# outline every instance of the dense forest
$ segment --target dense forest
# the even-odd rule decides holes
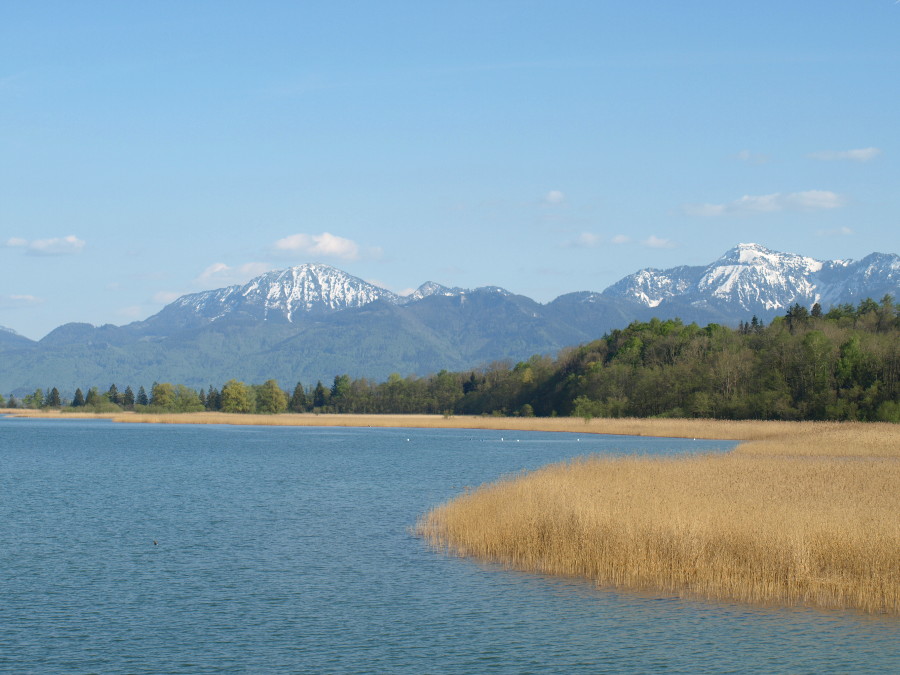
[[[57,389],[39,390],[21,400],[0,401],[4,405],[109,411],[123,409],[141,412],[217,410],[246,413],[312,412],[317,413],[402,413],[594,417],[647,416],[801,420],[878,420],[900,422],[900,312],[889,295],[879,303],[867,298],[856,306],[843,304],[824,312],[818,304],[809,309],[796,304],[767,326],[754,318],[735,329],[713,324],[702,327],[675,319],[633,323],[592,342],[562,351],[556,358],[537,356],[517,364],[497,363],[466,372],[442,372],[425,377],[392,375],[383,383],[337,375],[331,384],[297,385],[285,392],[274,379],[255,386],[234,380],[198,391],[172,383],[154,383],[149,391],[116,388],[77,390],[71,400],[62,400]]]

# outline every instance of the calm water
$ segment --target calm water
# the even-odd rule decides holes
[[[900,621],[845,612],[750,607],[597,590],[588,583],[513,572],[432,552],[407,530],[422,512],[464,489],[515,471],[591,452],[661,453],[730,448],[729,443],[517,432],[124,425],[105,422],[0,420],[0,672],[309,672],[512,673],[760,671],[805,672],[900,671]]]

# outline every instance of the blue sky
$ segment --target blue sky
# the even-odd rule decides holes
[[[69,321],[122,324],[148,317],[180,294],[242,282],[263,271],[322,261],[401,293],[427,280],[458,286],[498,285],[544,302],[577,289],[599,291],[638,268],[709,263],[740,241],[824,259],[859,258],[873,251],[900,253],[900,5],[892,0],[844,0],[738,3],[716,1],[392,2],[0,2],[0,323],[34,339]]]

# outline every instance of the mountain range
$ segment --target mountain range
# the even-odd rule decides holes
[[[772,251],[756,244],[740,244],[709,265],[639,270],[600,292],[571,292],[544,304],[498,287],[464,289],[427,282],[407,296],[398,295],[325,264],[306,264],[261,275],[246,284],[182,296],[148,319],[123,326],[72,323],[59,326],[38,342],[0,328],[0,391],[22,395],[40,387],[57,387],[64,392],[91,385],[148,386],[155,381],[171,381],[194,387],[218,386],[231,377],[256,383],[275,377],[286,387],[331,380],[337,373],[382,380],[392,373],[423,375],[443,369],[463,370],[499,360],[519,361],[535,354],[555,354],[560,349],[597,338],[609,330],[654,316],[733,325],[754,315],[767,322],[797,302],[807,307],[818,301],[826,311],[831,305],[900,294],[900,255],[873,253],[860,260],[822,261],[799,255]]]

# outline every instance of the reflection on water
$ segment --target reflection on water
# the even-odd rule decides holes
[[[844,612],[692,601],[652,594],[596,589],[589,582],[525,574],[433,552],[408,531],[420,513],[464,489],[506,474],[591,452],[673,452],[725,450],[731,443],[516,432],[124,425],[101,422],[0,420],[0,672],[224,672],[550,672],[895,671],[900,669],[900,624],[897,619]]]

